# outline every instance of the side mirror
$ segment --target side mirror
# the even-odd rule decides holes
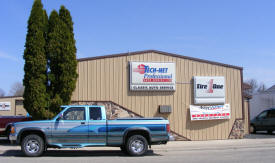
[[[59,114],[56,120],[58,121],[62,119],[63,118],[63,114]]]

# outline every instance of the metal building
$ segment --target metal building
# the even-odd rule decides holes
[[[171,129],[178,139],[189,140],[206,140],[236,138],[242,138],[245,133],[248,133],[248,100],[244,101],[244,97],[242,92],[243,74],[241,67],[234,66],[170,53],[153,50],[141,51],[111,55],[79,59],[78,70],[79,77],[77,81],[77,85],[72,98],[73,103],[80,104],[97,104],[104,105],[109,109],[108,113],[109,117],[137,116],[146,117],[164,117],[169,119],[171,125]],[[198,91],[195,87],[202,88],[202,89],[208,85],[198,84],[195,86],[194,81],[204,80],[217,77],[222,84],[214,84],[214,88],[219,88],[224,89],[219,96],[225,94],[220,98],[218,103],[227,104],[230,106],[230,116],[224,119],[206,120],[191,120],[190,111],[190,107],[199,107],[203,108],[209,106],[215,107],[217,105],[214,101],[202,99],[202,103],[194,99]],[[136,80],[137,77],[133,78],[133,72],[141,74],[148,70],[150,74],[146,76],[140,84]],[[171,85],[142,85],[142,82],[162,82],[166,82]],[[165,73],[168,69],[172,69],[171,75],[160,75],[160,73]],[[147,62],[151,67],[155,66],[155,68],[146,67]],[[210,81],[213,89],[213,78]],[[163,65],[163,69],[158,65]]]
[[[5,97],[0,97],[0,116],[26,116],[27,114],[27,113],[23,106],[23,97],[17,96],[7,96]]]
[[[164,117],[169,119],[172,131],[175,137],[179,140],[209,140],[218,139],[241,138],[248,133],[249,125],[249,100],[251,97],[243,93],[243,84],[242,68],[235,66],[164,52],[153,50],[141,51],[111,55],[78,59],[78,66],[77,70],[79,75],[74,93],[72,99],[72,104],[88,104],[105,105],[107,112],[107,117],[111,119],[119,117]],[[0,116],[11,115],[26,115],[27,113],[23,107],[23,97],[5,97],[0,99]],[[225,109],[226,112],[215,114],[208,114],[206,111],[219,108]],[[197,110],[202,110],[201,115],[196,113]],[[212,116],[217,119],[206,120]]]
[[[266,91],[255,93],[253,94],[253,98],[250,103],[251,105],[250,114],[250,118],[252,119],[254,118],[263,111],[267,109],[274,108],[275,108],[275,85],[273,85],[273,86],[266,90]]]

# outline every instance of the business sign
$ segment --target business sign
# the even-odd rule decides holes
[[[11,110],[11,106],[10,102],[0,102],[0,111],[7,111]]]
[[[130,90],[137,91],[174,91],[175,89],[175,63],[169,62],[163,63],[165,62],[130,62]]]
[[[216,76],[212,77],[206,76],[195,76],[194,79],[194,103],[197,104],[224,104],[225,102],[225,80],[223,76]]]
[[[190,112],[191,120],[206,120],[223,119],[230,119],[230,104],[224,104],[226,105],[222,105],[206,106],[198,106],[190,105]]]

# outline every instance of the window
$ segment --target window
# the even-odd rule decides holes
[[[259,114],[258,118],[261,119],[268,117],[267,116],[267,111],[262,112],[261,114]]]
[[[275,110],[270,110],[268,116],[270,118],[275,118]]]
[[[90,120],[101,120],[102,118],[101,112],[101,108],[99,107],[90,107],[89,110],[90,116]]]
[[[64,112],[63,116],[63,120],[83,120],[87,119],[85,117],[85,108],[83,107],[72,107],[70,108]]]

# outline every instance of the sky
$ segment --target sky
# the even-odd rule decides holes
[[[60,6],[63,5],[70,10],[74,23],[74,29],[78,58],[97,56],[119,53],[152,49],[224,63],[239,66],[244,68],[244,80],[255,78],[259,83],[263,83],[270,87],[275,83],[275,0],[269,0],[173,0],[41,0],[49,16],[52,10],[59,10]],[[32,6],[33,0],[1,0],[0,5],[0,74],[1,78],[0,83],[0,88],[4,90],[7,96],[12,85],[16,82],[22,82],[24,74],[23,68],[24,64],[23,55],[27,29],[27,22]]]

